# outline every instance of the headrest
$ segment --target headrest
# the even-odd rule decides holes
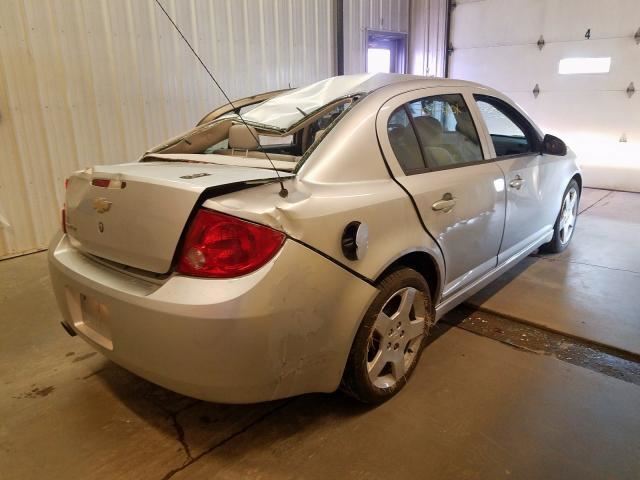
[[[422,142],[426,146],[435,146],[442,143],[442,138],[443,128],[441,123],[435,118],[428,116],[415,117],[414,120],[417,132]]]
[[[316,131],[314,135],[314,142],[316,142],[324,135],[325,131],[325,129],[321,129],[317,131]]]
[[[474,126],[471,120],[460,115],[457,119],[456,130],[463,135],[469,140],[476,144],[478,143],[477,136]]]
[[[388,131],[388,135],[391,140],[395,142],[399,142],[408,143],[412,141],[411,137],[413,137],[413,141],[415,142],[415,135],[410,125],[406,126],[401,126],[393,128]]]
[[[242,124],[236,124],[229,127],[228,146],[230,149],[249,150],[254,150],[258,148],[258,140],[257,142],[258,134],[255,128]]]

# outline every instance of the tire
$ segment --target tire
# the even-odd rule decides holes
[[[572,179],[569,183],[563,195],[559,213],[554,226],[554,234],[551,241],[541,246],[540,251],[544,253],[559,253],[566,249],[570,243],[574,233],[577,220],[580,196],[580,189],[576,180]],[[567,231],[568,224],[571,223],[571,219],[573,219],[572,224]],[[571,195],[574,195],[573,200],[571,200]],[[567,205],[568,201],[572,205]]]
[[[346,365],[341,384],[341,390],[364,403],[378,404],[388,400],[404,387],[414,370],[424,346],[424,341],[435,318],[428,285],[424,277],[414,270],[407,268],[402,268],[389,274],[380,282],[378,294],[368,309],[356,334]]]

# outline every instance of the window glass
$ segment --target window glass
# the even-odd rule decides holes
[[[350,98],[344,101],[339,103],[332,108],[308,126],[308,138],[312,139],[312,143],[317,138],[321,138],[322,133],[352,104],[353,100],[354,99]],[[321,132],[320,136],[317,132]]]
[[[288,130],[308,115],[315,113],[340,98],[352,97],[370,92],[389,83],[389,74],[363,74],[354,76],[349,75],[329,78],[313,84],[281,93],[257,105],[243,115],[244,120],[248,123],[257,127],[264,126],[283,131]],[[227,118],[238,119],[236,114],[228,114],[220,118]]]
[[[523,120],[518,118],[518,114],[499,102],[498,100],[494,101],[488,100],[483,97],[477,99],[477,104],[485,122],[492,140],[497,157],[511,155],[521,154],[534,151],[533,147],[525,131],[516,123]]]
[[[431,168],[440,168],[466,164],[483,160],[479,139],[469,111],[462,96],[458,94],[450,94],[423,98],[412,102],[408,106],[412,116],[415,129],[427,162]]]
[[[211,154],[219,150],[223,150],[228,149],[228,139],[225,139],[215,144],[210,146],[203,151],[204,154]]]
[[[404,105],[395,111],[389,118],[387,129],[390,143],[393,149],[395,155],[404,172],[408,174],[413,172],[424,171],[425,166],[418,142],[408,116],[405,110]]]
[[[292,146],[294,139],[293,135],[281,136],[259,135],[259,141],[261,146]]]

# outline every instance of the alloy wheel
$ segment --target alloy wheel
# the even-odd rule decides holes
[[[559,223],[559,239],[562,245],[567,244],[571,238],[575,225],[577,217],[578,199],[578,194],[576,189],[572,187],[565,195],[562,205],[561,215]]]
[[[388,388],[394,386],[410,369],[417,356],[426,331],[426,318],[425,297],[423,293],[413,287],[405,287],[395,292],[385,303],[377,316],[369,339],[367,351],[367,370],[371,383],[379,388]]]

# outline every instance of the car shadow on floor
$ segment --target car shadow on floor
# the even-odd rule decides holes
[[[493,281],[471,297],[468,302],[477,306],[483,304],[501,291],[501,290],[518,277],[523,274],[536,263],[541,260],[536,252],[535,252],[522,260],[506,272]]]
[[[303,434],[309,435],[333,422],[340,422],[366,415],[378,406],[363,405],[340,391],[330,394],[309,394],[276,401],[245,405],[228,405],[202,401],[175,393],[145,380],[106,360],[103,368],[92,375],[105,386],[140,420],[178,443],[184,451],[185,459],[187,463],[211,453],[229,440],[251,429],[250,441],[242,442],[249,451],[253,448],[265,449],[271,443]],[[506,285],[524,272],[538,260],[534,255],[525,259],[476,295],[477,302],[481,302],[496,294]],[[462,317],[455,309],[447,314],[446,323],[442,322],[435,326],[426,342],[426,348],[448,332]],[[258,430],[257,426],[268,422],[268,431]],[[240,448],[236,448],[236,454],[247,454]]]
[[[246,431],[251,430],[245,441],[235,442],[233,452],[225,450],[224,461],[231,461],[234,456],[243,456],[255,449],[263,450],[273,443],[304,435],[313,435],[314,431],[337,425],[346,420],[362,416],[376,409],[376,405],[363,405],[340,391],[330,394],[309,394],[282,400],[248,405],[224,405],[198,400],[178,394],[151,383],[107,360],[103,367],[92,376],[102,383],[139,419],[168,437],[173,438],[184,450],[185,466],[207,455],[212,455],[211,459],[215,461],[215,450]],[[425,348],[447,333],[451,326],[439,323],[432,331],[425,344]],[[184,465],[176,465],[176,469],[183,469]]]

